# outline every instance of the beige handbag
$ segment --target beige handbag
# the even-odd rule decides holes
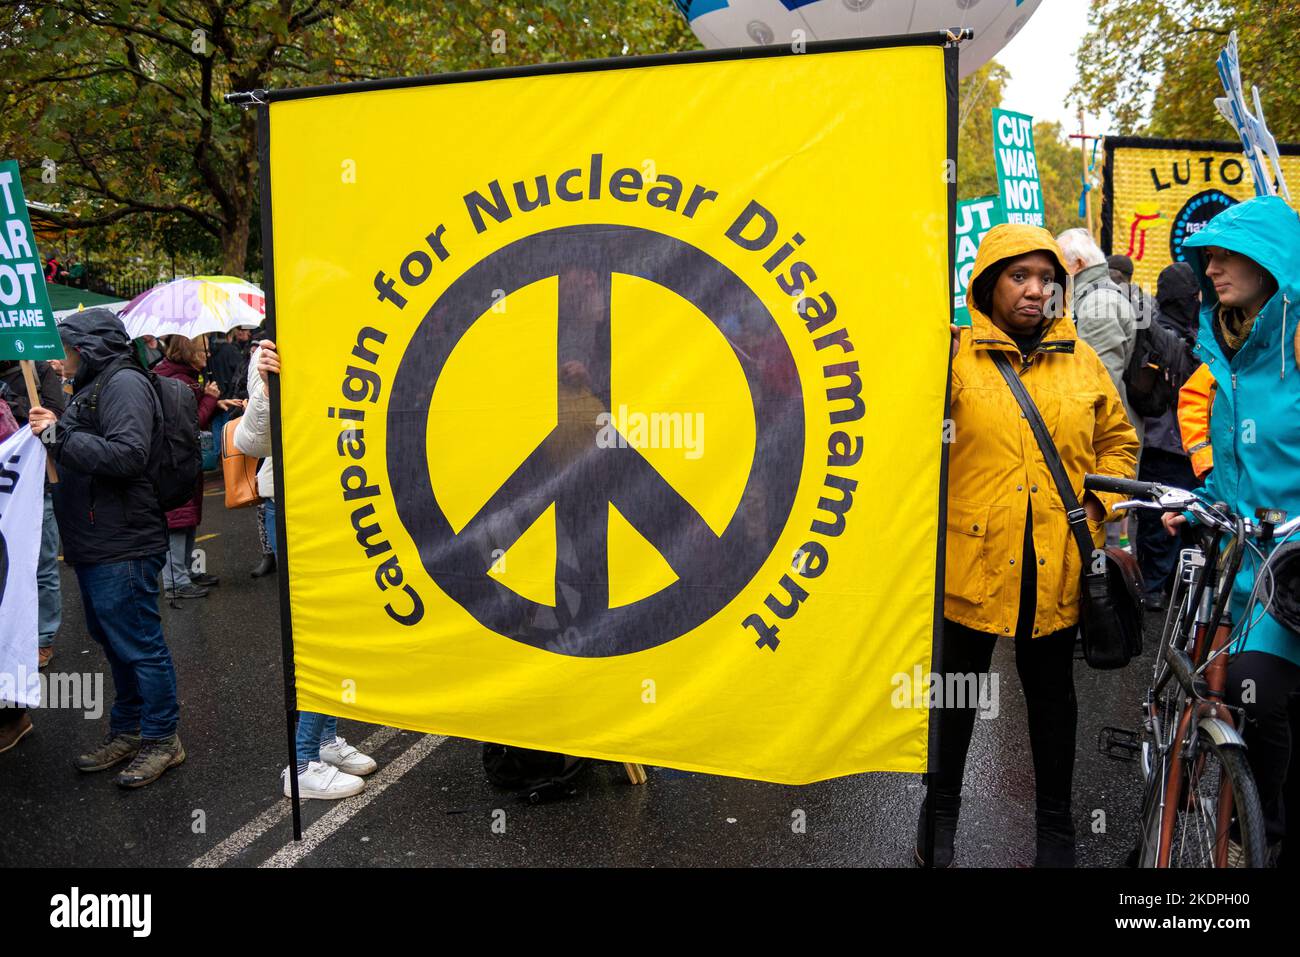
[[[234,434],[240,419],[236,418],[226,422],[223,428],[222,452],[221,456],[225,490],[225,504],[228,509],[244,508],[257,504],[260,500],[257,487],[257,477],[258,459],[243,454],[234,446]]]

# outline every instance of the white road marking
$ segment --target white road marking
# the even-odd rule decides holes
[[[358,813],[446,740],[443,736],[425,735],[376,774],[368,778],[365,789],[357,796],[340,801],[304,833],[301,841],[290,841],[259,867],[293,867],[347,823]]]
[[[281,797],[276,803],[211,849],[190,863],[189,867],[220,867],[249,847],[272,828],[291,817],[292,805],[289,799]],[[400,733],[397,728],[383,727],[373,733],[357,746],[362,753],[370,754]],[[282,789],[282,781],[277,779],[274,786],[277,792]]]

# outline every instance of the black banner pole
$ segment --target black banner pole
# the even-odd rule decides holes
[[[286,532],[280,380],[279,374],[268,375],[273,470],[279,599],[288,757],[288,768],[294,841],[302,840],[301,813],[296,751],[297,709],[291,614],[289,598],[289,553]],[[258,105],[257,140],[263,257],[263,290],[266,308],[264,327],[273,342],[277,337],[275,311],[269,113],[269,105],[254,94],[252,102]]]
[[[947,106],[947,146],[949,179],[948,186],[948,230],[949,322],[953,321],[955,244],[954,218],[957,195],[959,48],[960,42],[973,37],[973,30],[965,28],[959,31],[950,31],[951,39],[945,50],[945,79]],[[930,673],[943,675],[942,647],[946,527],[948,448],[945,428],[940,467],[938,527],[931,664]],[[928,790],[940,745],[940,726],[927,693],[926,702],[928,714],[928,771],[923,777],[927,794],[925,798],[922,847],[922,867],[934,868],[936,820],[934,802],[929,800]],[[944,425],[950,416],[952,354],[949,350],[948,382],[945,392]]]

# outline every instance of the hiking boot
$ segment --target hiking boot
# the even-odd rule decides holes
[[[360,777],[341,771],[337,768],[319,761],[314,761],[309,763],[306,771],[298,775],[299,793],[300,799],[340,799],[352,796],[362,791],[365,786],[364,780]],[[282,773],[283,794],[287,797],[292,796],[289,774],[292,770],[286,767]]]
[[[274,554],[270,553],[264,553],[258,565],[250,571],[250,576],[255,578],[262,577],[276,570],[276,560]]]
[[[942,792],[937,789],[928,789],[920,811],[914,853],[917,866],[926,867],[924,852],[926,833],[926,814],[929,801],[934,800],[934,868],[948,868],[953,867],[955,836],[961,801],[960,793],[954,794]]]
[[[322,762],[350,775],[365,776],[377,770],[377,764],[373,759],[347,743],[344,738],[336,736],[333,742],[320,745],[320,758]]]
[[[1038,799],[1036,813],[1037,852],[1034,866],[1040,868],[1075,868],[1075,836],[1070,802],[1045,799]]]
[[[191,574],[191,582],[195,585],[206,588],[218,587],[221,579],[217,576],[205,574]]]
[[[168,599],[194,599],[206,597],[208,594],[208,589],[191,583],[179,588],[171,588],[166,590],[165,594]]]
[[[33,726],[29,715],[24,713],[20,719],[0,725],[0,754],[12,748],[28,733],[32,730]]]
[[[38,670],[47,667],[54,655],[54,650],[52,645],[50,646],[40,647],[38,650]]]
[[[141,739],[141,746],[131,763],[115,779],[115,783],[124,788],[138,788],[149,784],[161,777],[165,771],[182,763],[185,759],[186,755],[178,735],[174,734],[167,738],[161,739]]]
[[[74,766],[79,770],[85,772],[93,772],[105,770],[123,761],[134,757],[141,747],[141,740],[138,734],[117,733],[110,731],[105,737],[101,746],[93,751],[78,756],[74,761]]]

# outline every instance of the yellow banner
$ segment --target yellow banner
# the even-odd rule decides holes
[[[1111,254],[1126,254],[1134,260],[1134,281],[1154,296],[1159,273],[1174,261],[1183,261],[1182,240],[1202,228],[1213,216],[1229,206],[1256,195],[1252,176],[1239,146],[1227,143],[1149,139],[1125,137],[1106,139],[1103,226],[1103,247]],[[1289,184],[1300,184],[1300,147],[1284,146],[1292,155],[1281,156],[1282,171]]]
[[[280,416],[289,598],[299,707],[365,721],[576,754],[794,784],[870,770],[927,769],[926,688],[935,624],[950,290],[947,78],[956,56],[934,45],[727,59],[686,58],[591,70],[558,70],[271,99],[268,125],[275,327],[283,358]]]

